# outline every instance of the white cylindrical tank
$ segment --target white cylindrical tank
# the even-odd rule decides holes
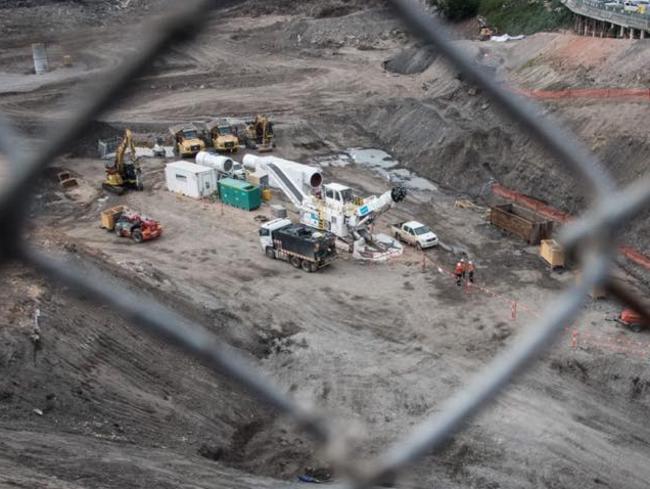
[[[206,152],[207,151],[199,151],[195,158],[196,164],[208,167],[213,168],[223,173],[227,173],[231,171],[233,167],[234,163],[232,159],[224,156]]]
[[[32,48],[35,74],[42,74],[47,72],[49,68],[48,67],[47,51],[44,43],[36,43],[32,44]]]
[[[302,185],[307,185],[313,188],[319,187],[322,183],[323,179],[319,169],[314,167],[272,156],[258,156],[249,154],[244,157],[243,162],[245,167],[254,171],[258,169],[258,166],[268,163],[272,163],[282,170],[291,180]]]

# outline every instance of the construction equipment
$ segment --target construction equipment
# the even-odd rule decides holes
[[[246,122],[246,128],[240,138],[247,148],[256,150],[260,152],[267,152],[272,151],[275,146],[274,139],[273,125],[265,115],[257,115],[254,121]]]
[[[479,25],[479,41],[489,41],[494,33],[494,30],[490,27],[486,19],[482,16],[478,16],[477,18]]]
[[[635,332],[640,332],[642,329],[650,327],[650,324],[646,323],[643,318],[641,314],[636,311],[632,309],[623,309],[618,317],[615,321]]]
[[[288,219],[279,218],[262,224],[259,231],[261,246],[267,257],[274,259],[281,259],[290,262],[295,268],[301,268],[307,272],[314,272],[332,263],[336,258],[335,236],[331,233],[318,231],[303,224],[294,224]]]
[[[218,179],[225,178],[232,178],[240,180],[246,180],[247,174],[242,164],[228,157],[214,153],[210,153],[206,151],[200,151],[196,156],[195,160],[198,165],[204,166],[212,168],[216,171]]]
[[[205,142],[200,138],[198,128],[193,124],[184,124],[170,127],[169,130],[174,139],[173,144],[173,151],[176,156],[185,157],[193,157],[200,151],[205,150]]]
[[[254,210],[260,207],[261,203],[261,190],[259,186],[250,184],[248,181],[229,178],[223,178],[218,181],[218,187],[219,199],[225,204],[234,207],[250,211]]]
[[[351,188],[338,183],[321,184],[323,176],[319,173],[313,173],[308,166],[270,156],[245,155],[244,161],[245,167],[265,171],[276,185],[296,207],[300,213],[300,222],[314,228],[332,233],[347,244],[355,257],[367,260],[379,261],[401,254],[403,250],[400,244],[389,237],[379,239],[368,230],[376,219],[406,197],[407,192],[404,187],[396,186],[379,196],[373,195],[363,198],[354,195]],[[315,194],[304,192],[305,180]],[[303,166],[304,171],[290,171]]]
[[[209,137],[215,150],[219,152],[233,153],[239,150],[239,139],[235,134],[232,126],[227,119],[214,119],[206,124],[206,129],[209,135]]]
[[[129,237],[137,243],[154,239],[160,237],[162,233],[162,228],[159,222],[148,217],[131,210],[125,206],[117,206],[106,210],[101,213],[101,226],[108,231],[114,231],[119,237]]]
[[[122,194],[127,189],[137,190],[141,191],[144,187],[142,182],[141,171],[136,155],[132,133],[130,129],[125,129],[124,135],[116,150],[114,163],[106,162],[106,178],[102,185],[105,190],[118,194]],[[126,157],[127,148],[129,151],[129,157],[127,161]]]

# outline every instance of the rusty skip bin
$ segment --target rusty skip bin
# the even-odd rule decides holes
[[[543,218],[535,213],[529,210],[513,204],[502,204],[490,208],[490,222],[494,225],[502,229],[522,238],[528,243],[532,245],[540,244],[541,240],[550,238],[553,230],[554,222]]]

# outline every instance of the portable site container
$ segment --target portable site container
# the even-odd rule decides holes
[[[185,161],[176,161],[166,165],[165,171],[166,183],[168,190],[195,198],[200,198],[207,197],[217,191],[217,176],[214,169],[192,163]]]
[[[219,196],[222,202],[233,207],[239,208],[251,211],[260,207],[261,203],[261,194],[260,187],[245,181],[228,178],[225,178],[218,181],[219,189]]]

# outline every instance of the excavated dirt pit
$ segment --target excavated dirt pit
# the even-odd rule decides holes
[[[290,13],[283,2],[249,3],[235,15],[213,22],[193,47],[178,48],[117,107],[94,124],[77,146],[55,164],[79,179],[79,189],[64,192],[50,175],[42,180],[31,211],[30,237],[36,245],[91,272],[98,269],[108,274],[107,284],[152,297],[201,324],[245,356],[298,401],[313,404],[359,435],[359,454],[373,456],[432,414],[540,314],[557,291],[576,280],[573,271],[549,272],[533,248],[498,231],[486,222],[482,187],[492,177],[570,210],[580,206],[577,188],[538,151],[436,57],[422,73],[405,75],[384,71],[383,62],[412,47],[401,26],[380,9],[349,12],[334,1],[330,11]],[[293,424],[169,346],[145,336],[109,308],[72,297],[68,290],[16,264],[4,269],[0,302],[0,485],[30,487],[291,487],[299,474],[327,474],[330,461]],[[421,254],[408,247],[401,258],[384,265],[363,265],[343,256],[331,267],[310,275],[266,258],[259,248],[255,215],[271,215],[267,205],[252,213],[177,196],[165,190],[163,168],[168,159],[142,158],[146,190],[118,197],[99,190],[105,164],[93,155],[94,139],[130,126],[143,143],[163,134],[172,122],[202,120],[213,115],[250,115],[262,111],[276,122],[278,156],[323,165],[326,180],[347,183],[366,195],[387,190],[389,176],[421,178],[430,185],[414,185],[406,201],[379,219],[376,231],[387,231],[389,224],[413,218],[429,224],[450,249],[465,250],[477,262],[477,284],[470,292],[457,288],[449,273],[458,257],[440,247]],[[397,480],[399,487],[610,487],[645,488],[650,477],[645,461],[650,454],[650,430],[647,426],[650,336],[626,331],[610,321],[620,309],[610,300],[586,301],[581,319],[570,325],[542,359],[437,456],[427,456]],[[39,127],[64,115],[70,96],[82,90],[78,82],[35,83],[25,74],[26,91],[3,90],[0,107],[23,127]],[[486,49],[503,72],[537,86],[572,73],[539,74],[546,51],[569,42],[560,34],[534,36],[516,45],[495,46],[464,41],[471,50]],[[98,228],[100,210],[123,203],[163,222],[163,238],[139,246]],[[550,108],[570,124],[590,142],[608,128],[591,120],[611,107],[608,103]],[[122,49],[110,32],[92,42],[94,30],[80,35],[88,52],[99,51],[103,60],[118,59]],[[631,154],[625,167],[606,161],[624,179],[634,178],[644,165]],[[42,347],[35,352],[30,337],[36,308],[41,312]],[[12,47],[29,45],[12,36],[1,59],[10,64]],[[626,236],[643,244],[642,224],[628,228]],[[646,144],[632,124],[629,133],[642,155]],[[474,196],[475,209],[456,206]],[[635,103],[627,115],[635,118],[643,108]],[[287,203],[275,193],[273,203]]]

